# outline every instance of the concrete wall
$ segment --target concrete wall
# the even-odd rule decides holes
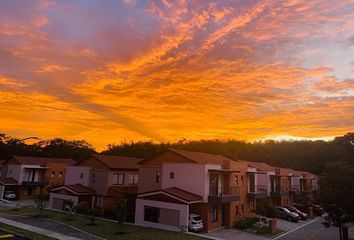
[[[102,195],[106,195],[108,190],[108,179],[109,171],[105,170],[93,170],[91,175],[95,174],[95,182],[91,176],[90,185],[89,187],[95,190],[96,192],[96,194]]]
[[[91,175],[91,167],[85,166],[69,166],[66,168],[65,181],[65,185],[81,184],[87,187],[89,187],[90,181],[92,176]],[[81,173],[83,177],[81,179]]]
[[[157,223],[146,221],[144,221],[144,208],[145,206],[156,207],[162,209],[174,210],[179,212],[179,226],[188,226],[189,209],[188,205],[172,203],[155,201],[150,200],[138,199],[136,200],[135,223],[137,225],[148,227],[158,228],[168,230],[176,231],[180,231],[181,230],[177,227],[169,225],[169,224],[175,220],[171,220],[165,224]],[[170,217],[174,214],[169,214]],[[160,213],[161,215],[161,210]]]
[[[163,176],[162,168],[160,167],[154,167],[144,166],[139,169],[139,173],[138,192],[141,193],[153,191],[162,189],[161,188],[161,184]],[[160,182],[156,182],[156,173],[159,172],[160,174]]]
[[[203,197],[204,201],[207,201],[207,192],[205,188],[207,184],[207,180],[206,165],[191,163],[164,163],[162,169],[163,173],[162,178],[162,189],[173,187],[177,187],[190,192],[194,193]],[[172,180],[170,177],[170,173],[174,172],[174,177]]]
[[[14,179],[19,182],[22,182],[22,169],[21,165],[19,165],[9,164],[7,167],[7,176],[8,178],[12,177]]]

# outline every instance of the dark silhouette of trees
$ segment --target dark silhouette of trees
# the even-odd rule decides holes
[[[235,160],[246,160],[260,162],[265,162],[272,165],[308,171],[318,174],[324,170],[327,163],[342,161],[350,165],[354,165],[354,133],[349,133],[328,142],[324,141],[275,141],[271,140],[251,143],[235,140],[208,140],[188,141],[184,139],[175,143],[154,143],[150,141],[146,142],[123,142],[120,144],[109,144],[102,154],[121,156],[125,156],[138,157],[146,159],[157,155],[165,151],[169,148],[183,149],[187,150],[203,152],[214,154],[220,154]],[[89,143],[83,140],[76,140],[70,141],[58,138],[38,142],[34,144],[26,144],[22,141],[0,133],[0,159],[8,159],[15,155],[24,155],[49,157],[72,158],[78,161],[88,158],[95,150]]]
[[[352,192],[354,184],[354,167],[345,162],[338,161],[333,163],[327,164],[325,169],[323,173],[320,178],[320,188],[319,197],[325,209],[328,214],[329,218],[334,224],[334,225],[339,226],[339,231],[340,239],[342,239],[344,235],[348,235],[348,228],[345,227],[345,224],[354,221],[354,195]]]

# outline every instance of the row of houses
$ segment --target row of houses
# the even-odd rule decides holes
[[[84,203],[90,208],[96,208],[103,217],[122,198],[127,199],[129,218],[138,225],[173,230],[179,230],[188,226],[189,217],[191,213],[200,215],[203,220],[205,232],[225,226],[230,227],[236,221],[245,217],[253,217],[258,204],[265,199],[270,199],[275,205],[284,206],[291,206],[297,197],[305,195],[309,197],[318,190],[317,176],[311,173],[276,167],[263,163],[230,160],[224,156],[174,149],[169,150],[151,159],[97,155],[93,155],[85,161],[75,164],[73,160],[63,159],[24,157],[17,156],[3,164],[0,179],[0,194],[7,190],[15,190],[20,199],[31,198],[41,190],[50,194],[48,208],[63,210],[69,201],[77,205]]]

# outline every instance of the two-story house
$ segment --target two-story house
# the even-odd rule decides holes
[[[128,210],[132,215],[135,210],[135,201],[139,176],[139,166],[137,163],[143,159],[138,158],[115,156],[109,156],[94,154],[90,158],[75,166],[71,166],[67,168],[64,185],[52,190],[50,196],[49,207],[59,209],[61,210],[65,208],[65,204],[68,200],[72,200],[76,204],[82,202],[86,202],[91,207],[98,208],[103,216],[106,209],[113,208],[119,199],[126,198],[128,199]]]
[[[14,156],[12,159],[7,161],[3,164],[1,181],[2,189],[2,193],[6,190],[14,190],[17,194],[18,200],[30,199],[37,195],[42,191],[43,194],[47,194],[49,190],[64,183],[65,170],[67,166],[75,164],[75,161],[71,159],[51,158],[21,156]]]
[[[139,171],[140,177],[136,207],[135,223],[142,226],[162,228],[172,230],[177,230],[184,226],[188,226],[188,217],[190,213],[198,214],[202,217],[205,230],[208,231],[219,228],[223,226],[231,226],[234,221],[243,216],[248,217],[253,215],[247,200],[248,187],[247,186],[247,164],[239,161],[233,161],[223,156],[182,150],[170,149],[168,151],[157,156],[151,159],[143,160]]]

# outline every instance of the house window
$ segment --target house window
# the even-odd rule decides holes
[[[244,212],[244,204],[241,204],[241,213],[243,216]]]
[[[170,172],[170,179],[174,179],[174,172]]]
[[[124,178],[125,174],[123,173],[114,173],[113,176],[113,184],[116,185],[124,185]]]
[[[235,175],[235,180],[234,178],[235,182],[235,185],[239,185],[239,180],[238,175]]]
[[[96,173],[93,173],[92,178],[92,182],[95,183],[95,179]]]
[[[51,175],[52,179],[55,175],[55,171],[52,171]]]
[[[83,173],[81,173],[80,176],[81,180],[83,177]]]
[[[217,207],[213,207],[211,211],[211,222],[213,223],[218,221],[218,209]]]
[[[103,197],[97,197],[95,203],[95,207],[97,208],[101,208],[102,207],[102,203]]]
[[[160,215],[160,208],[152,207],[148,206],[144,206],[144,221],[159,223]]]
[[[31,196],[32,194],[32,188],[31,187],[27,187],[26,189],[25,187],[23,192],[25,196]]]
[[[241,185],[244,185],[244,178],[242,174],[241,177]]]
[[[129,174],[128,179],[128,184],[133,185],[139,184],[138,183],[138,174]]]
[[[235,215],[237,216],[239,213],[239,206],[237,204],[235,207]]]
[[[160,172],[158,171],[157,170],[155,178],[155,182],[158,183],[160,182]]]
[[[58,177],[61,178],[63,173],[64,172],[60,171]]]

